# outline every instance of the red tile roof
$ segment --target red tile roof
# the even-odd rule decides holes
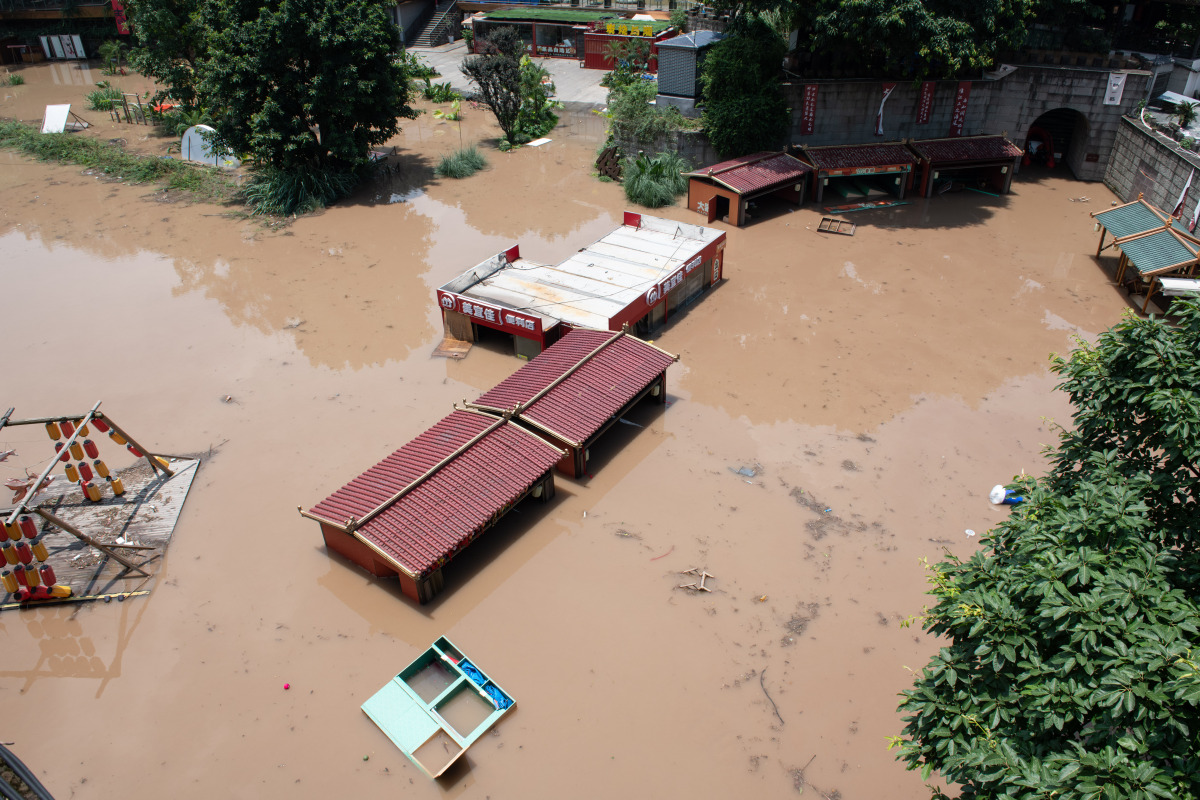
[[[920,141],[915,141],[910,144],[911,148],[921,156],[933,162],[980,161],[1010,160],[1022,156],[1022,150],[1002,136],[985,136],[981,137],[951,138]]]
[[[458,409],[311,509],[310,514],[344,529],[347,518],[361,520],[380,505],[387,506],[352,532],[411,575],[421,577],[439,567],[471,541],[496,516],[528,490],[561,458],[562,452],[512,422],[503,422],[394,502],[388,501],[500,419],[494,416]]]
[[[810,165],[784,153],[761,152],[722,162],[685,174],[687,176],[713,180],[739,194],[746,194],[758,191],[766,191],[791,184],[813,170]]]
[[[818,170],[875,167],[899,164],[914,164],[917,160],[904,145],[896,143],[871,144],[840,146],[812,147],[803,148],[803,153]]]
[[[563,375],[569,376],[519,413],[522,419],[572,443],[583,444],[626,404],[646,388],[678,358],[634,337],[625,334],[616,338],[612,332],[578,329],[572,331],[470,405],[493,409],[509,409],[527,402]],[[601,350],[591,357],[586,357],[602,345]]]

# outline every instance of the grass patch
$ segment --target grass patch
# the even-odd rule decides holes
[[[474,146],[465,149],[461,149],[450,155],[443,158],[434,171],[438,176],[459,179],[469,177],[487,166],[487,160]]]
[[[285,171],[270,167],[258,170],[243,192],[247,203],[255,214],[266,215],[286,215],[307,213],[324,207],[337,200],[350,194],[358,183],[358,177],[350,172],[311,168],[295,171]]]
[[[90,110],[107,111],[112,109],[116,103],[122,99],[123,94],[120,89],[105,81],[97,84],[97,89],[90,92],[85,95]]]
[[[7,84],[11,86],[23,85],[25,82],[23,75],[15,74],[9,74],[7,77]]]
[[[687,179],[681,174],[689,169],[687,162],[674,152],[662,152],[651,158],[641,155],[627,160],[623,172],[624,178],[623,183],[626,196],[630,201],[649,208],[656,208],[674,204],[678,196],[687,190]]]
[[[130,154],[115,145],[75,133],[56,133],[42,134],[35,129],[15,121],[0,119],[0,146],[15,150],[43,161],[53,161],[96,169],[130,183],[162,182],[167,188],[190,192],[200,199],[217,201],[231,198],[236,191],[232,179],[213,168],[206,168],[176,160]]]

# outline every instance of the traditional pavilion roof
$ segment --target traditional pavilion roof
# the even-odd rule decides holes
[[[443,565],[543,477],[564,454],[529,431],[504,418],[473,411],[457,410],[313,507],[308,515],[353,534],[392,564],[412,576],[421,577]]]
[[[792,184],[812,171],[811,165],[784,153],[772,152],[761,152],[714,164],[692,172],[684,173],[685,176],[710,180],[740,195],[775,189]]]
[[[935,163],[1009,160],[1023,156],[1023,151],[1005,137],[992,135],[988,136],[962,137],[911,141],[909,147],[921,157]]]
[[[628,334],[577,328],[527,363],[515,373],[469,405],[475,408],[500,412],[516,409],[515,417],[579,447],[605,425],[617,412],[654,382],[678,357]]]

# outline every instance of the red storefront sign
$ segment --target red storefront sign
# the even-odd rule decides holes
[[[935,84],[932,80],[922,83],[920,96],[917,109],[917,115],[916,124],[921,125],[929,123],[932,107]]]
[[[648,307],[653,307],[672,290],[681,284],[687,276],[700,266],[703,260],[703,253],[697,255],[678,270],[663,281],[650,288],[645,295],[645,302]]]
[[[949,135],[953,137],[962,136],[965,124],[965,117],[968,105],[971,87],[971,82],[963,81],[958,84],[955,95]]]
[[[459,312],[481,324],[528,338],[541,338],[543,332],[540,318],[509,309],[505,309],[481,302],[473,298],[438,290],[437,294],[439,303],[444,310]]]
[[[131,34],[127,22],[125,9],[121,0],[111,0],[116,25],[118,33],[124,35]]]
[[[815,127],[815,114],[819,88],[819,85],[806,85],[804,88],[801,120],[800,129],[800,135],[813,135]]]

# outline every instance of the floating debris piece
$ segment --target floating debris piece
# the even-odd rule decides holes
[[[764,470],[762,465],[757,462],[750,466],[744,466],[736,468],[732,467],[727,467],[731,472],[745,478],[752,478],[762,473]]]

